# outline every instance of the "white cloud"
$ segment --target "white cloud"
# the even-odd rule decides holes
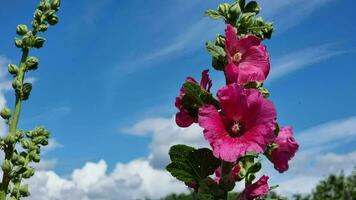
[[[150,145],[150,152],[149,159],[151,164],[156,168],[163,168],[169,163],[169,159],[168,152],[170,147],[176,144],[186,144],[198,148],[207,146],[207,144],[203,138],[202,130],[199,126],[195,124],[188,128],[183,129],[178,127],[175,122],[174,117],[170,118],[152,118],[144,120],[135,124],[133,127],[123,130],[124,132],[135,135],[139,135],[152,134],[152,141]]]
[[[159,198],[173,192],[178,193],[186,192],[186,187],[171,177],[168,173],[163,170],[157,170],[152,168],[146,160],[137,159],[126,164],[118,163],[112,173],[107,172],[107,166],[106,162],[102,160],[97,163],[87,163],[82,169],[77,169],[67,178],[59,176],[53,171],[38,171],[33,178],[29,180],[31,195],[28,199],[39,200],[60,200],[64,199],[71,200],[111,200],[124,199],[128,200],[143,199],[146,197],[155,198]]]
[[[310,66],[340,55],[346,53],[346,51],[337,49],[335,44],[326,44],[322,45],[314,46],[294,51],[282,56],[275,59],[272,58],[272,66],[271,73],[267,82],[269,83],[274,81],[284,76],[294,72]]]

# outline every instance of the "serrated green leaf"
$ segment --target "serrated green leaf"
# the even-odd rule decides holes
[[[221,58],[225,58],[226,57],[226,53],[224,49],[221,47],[216,45],[210,41],[206,43],[206,47],[209,53],[213,58],[217,58],[217,59]]]
[[[185,182],[189,182],[194,181],[198,182],[202,180],[208,176],[214,173],[214,171],[219,165],[220,161],[213,156],[211,150],[205,148],[197,150],[191,147],[184,145],[174,145],[170,150],[169,154],[172,161],[166,168],[174,177],[181,181]]]
[[[205,15],[213,19],[219,19],[224,17],[219,13],[219,12],[215,10],[210,9],[206,11],[205,10]]]

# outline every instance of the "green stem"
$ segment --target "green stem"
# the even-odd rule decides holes
[[[17,126],[19,121],[21,110],[22,104],[22,100],[20,95],[16,94],[15,107],[12,117],[9,122],[9,134],[11,135],[16,134]],[[27,49],[23,49],[21,60],[19,66],[19,70],[17,75],[16,78],[20,83],[21,87],[20,89],[22,89],[23,81],[24,81],[26,64],[25,63],[27,59],[29,52],[30,51],[26,48]],[[0,188],[0,200],[6,200],[6,199],[8,188],[11,178],[8,172],[4,172],[3,175],[2,182]],[[14,151],[15,145],[11,144],[13,145],[6,146],[4,147],[5,155],[5,160],[11,160],[13,151]]]
[[[228,162],[222,160],[221,163],[221,177],[225,177],[223,176],[230,174],[232,169],[232,164]],[[223,198],[225,200],[227,200],[228,196],[228,192],[226,190]]]

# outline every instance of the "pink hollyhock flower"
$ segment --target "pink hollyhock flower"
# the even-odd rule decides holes
[[[272,143],[275,137],[274,132],[276,112],[272,102],[264,98],[257,89],[243,89],[238,84],[234,83],[220,89],[217,94],[221,109],[220,113],[213,105],[205,105],[199,109],[198,119],[200,127],[204,128],[204,134],[205,138],[210,144],[213,150],[214,156],[228,162],[233,162],[237,160],[248,152],[264,153],[268,144]]]
[[[268,181],[269,177],[264,175],[256,182],[246,187],[242,194],[241,195],[237,200],[254,200],[255,198],[262,197],[268,194],[269,190]]]
[[[241,169],[239,165],[234,165],[236,166],[233,166],[231,173],[231,174],[235,180],[238,180],[239,176],[240,169]],[[215,171],[215,179],[214,177],[215,182],[219,184],[220,182],[222,171],[222,169],[220,165]]]
[[[298,143],[297,143],[293,137],[293,132],[291,127],[281,127],[278,135],[274,142],[274,143],[278,145],[278,147],[272,151],[271,156],[270,154],[269,159],[273,162],[274,166],[275,169],[282,173],[287,170],[288,170],[289,166],[288,165],[288,161],[292,159],[294,156],[299,147]]]
[[[267,77],[269,73],[270,67],[269,56],[264,45],[261,45],[261,39],[257,37],[252,35],[248,35],[240,38],[237,37],[237,31],[229,23],[225,31],[226,33],[226,39],[225,46],[228,58],[228,64],[225,71],[228,83],[232,83],[236,82],[240,84],[244,84],[249,82],[264,81]]]
[[[191,116],[188,111],[182,104],[182,100],[185,94],[184,90],[185,89],[181,88],[180,93],[178,97],[176,97],[175,105],[179,110],[179,111],[176,115],[176,122],[178,126],[183,127],[183,128],[188,127],[192,124],[197,122],[197,116]],[[200,84],[201,88],[205,91],[210,92],[210,90],[212,86],[212,82],[208,74],[209,70],[204,70],[202,73],[202,78]],[[198,85],[197,81],[193,78],[192,77],[188,77],[185,82],[189,82],[194,83]]]

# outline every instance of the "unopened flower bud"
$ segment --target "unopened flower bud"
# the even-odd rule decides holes
[[[19,48],[22,48],[23,46],[23,41],[21,39],[15,38],[15,46]]]
[[[43,12],[42,11],[37,9],[34,13],[34,19],[38,21],[41,21],[41,16],[42,18]]]
[[[28,29],[26,25],[21,24],[19,25],[18,25],[16,30],[17,34],[23,36],[21,35],[25,35],[28,31]]]
[[[52,26],[57,24],[59,20],[58,16],[54,15],[52,15],[48,17],[47,20],[50,25],[52,25]]]
[[[30,57],[26,60],[25,65],[26,63],[26,69],[29,70],[36,70],[38,67],[39,59],[35,57]]]
[[[231,17],[233,20],[237,20],[239,17],[241,13],[241,9],[239,3],[235,3],[235,4],[231,6],[229,10]]]
[[[21,87],[21,83],[18,79],[14,79],[12,83],[12,86],[15,90],[20,88]]]
[[[36,37],[34,41],[33,47],[38,48],[39,48],[43,47],[44,41],[45,43],[45,38],[41,37]]]
[[[32,168],[28,168],[22,175],[23,178],[27,179],[33,176],[34,174],[34,169]]]
[[[26,197],[30,195],[27,183],[26,185],[21,185],[19,189],[19,192],[21,196]]]
[[[8,72],[13,75],[17,75],[18,71],[18,67],[14,64],[9,64],[8,67]]]
[[[244,14],[243,14],[241,19],[241,23],[244,27],[248,27],[252,26],[254,22],[253,19],[256,14],[254,13],[246,13]]]
[[[7,120],[11,118],[11,110],[9,108],[5,107],[0,111],[0,115],[3,119]]]
[[[45,32],[48,28],[48,26],[44,24],[43,24],[39,26],[38,30],[41,32]]]
[[[26,100],[28,99],[30,94],[32,90],[32,84],[30,83],[24,83],[23,86],[22,91],[23,97],[22,95],[22,100]]]
[[[17,164],[21,166],[23,166],[26,162],[26,158],[22,157],[24,156],[19,156],[17,160]]]
[[[12,165],[11,161],[6,159],[2,165],[3,166],[1,166],[4,173],[7,173],[11,171],[12,169]]]
[[[10,145],[14,144],[16,141],[16,137],[10,134],[8,135],[4,138],[4,140],[5,144]]]
[[[51,7],[52,9],[57,11],[59,9],[60,5],[60,0],[53,0],[51,4]]]

